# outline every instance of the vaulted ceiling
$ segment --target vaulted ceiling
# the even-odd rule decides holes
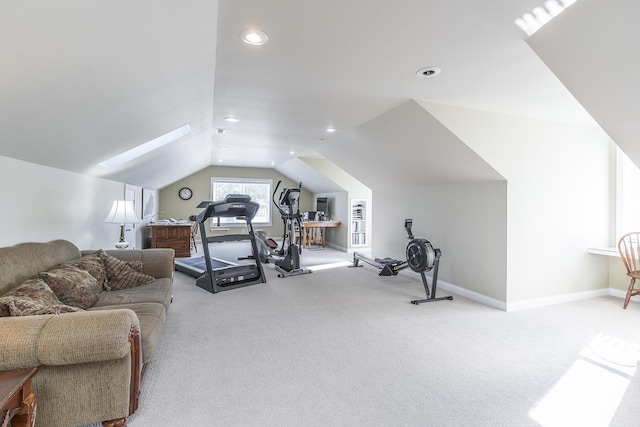
[[[405,0],[398,2],[363,0],[338,1],[256,0],[113,1],[106,3],[72,0],[38,3],[10,0],[0,4],[0,155],[151,188],[161,188],[210,165],[278,167],[296,158],[321,157],[322,145],[338,134],[348,134],[413,98],[534,118],[593,125],[593,119],[525,41],[527,37],[514,23],[514,19],[542,4],[541,0],[461,1]],[[192,133],[110,171],[97,165],[101,162],[187,124],[191,126]],[[269,34],[269,42],[261,47],[244,44],[238,35],[245,28],[258,28]],[[429,66],[439,67],[443,72],[429,78],[417,74],[419,69]],[[385,140],[372,140],[372,150],[384,149]],[[581,0],[574,7],[605,0]],[[235,123],[224,121],[229,115],[241,119]],[[326,133],[328,126],[337,129],[335,134]]]

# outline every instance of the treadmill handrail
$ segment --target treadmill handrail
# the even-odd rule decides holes
[[[195,221],[202,223],[207,219],[212,217],[217,218],[225,217],[227,218],[232,217],[243,220],[250,220],[254,218],[260,207],[259,203],[250,200],[250,196],[246,195],[230,195],[235,197],[230,198],[228,195],[224,201],[212,202],[202,202],[200,205],[206,204],[205,209],[195,217]],[[240,196],[244,197],[240,200]]]

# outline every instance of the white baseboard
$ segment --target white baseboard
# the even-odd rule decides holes
[[[504,302],[461,287],[447,282],[440,279],[438,279],[436,293],[436,297],[440,297],[443,296],[442,291],[445,290],[488,306],[505,311],[506,311],[506,305]],[[400,274],[406,274],[414,277],[418,276],[420,282],[421,284],[421,278],[414,272],[407,269],[400,271]],[[426,277],[430,287],[432,286],[432,278],[429,276]]]
[[[344,252],[348,252],[347,248],[339,246],[339,245],[330,242],[326,242],[326,246]]]
[[[481,294],[461,287],[441,280],[439,279],[437,284],[436,297],[442,296],[440,290],[446,290],[477,302],[500,310],[507,311],[505,302]],[[431,285],[431,278],[429,278],[429,282]]]
[[[592,298],[607,296],[612,296],[624,299],[626,295],[626,291],[610,288],[603,288],[595,290],[532,299],[510,303],[498,300],[439,279],[438,282],[437,297],[443,296],[441,291],[445,290],[488,306],[504,311],[510,312],[553,305],[558,304]],[[416,275],[412,271],[405,270],[400,272],[401,274]],[[630,300],[640,302],[640,296],[635,296]],[[428,282],[431,287],[432,281],[431,277],[427,276]]]
[[[608,287],[595,290],[573,293],[533,299],[509,303],[507,303],[507,312],[515,311],[547,306],[597,297],[613,295]]]

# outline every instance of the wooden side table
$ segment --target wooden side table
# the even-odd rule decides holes
[[[0,372],[0,426],[10,425],[14,427],[33,427],[35,422],[37,401],[35,395],[31,390],[31,380],[38,371],[37,367]]]
[[[307,247],[308,243],[321,243],[324,248],[326,244],[326,229],[338,227],[341,223],[340,221],[304,221],[303,224],[303,247]]]

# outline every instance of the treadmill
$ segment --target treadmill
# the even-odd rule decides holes
[[[206,270],[196,279],[196,285],[201,288],[213,293],[266,282],[264,272],[260,258],[252,222],[260,206],[257,202],[251,201],[250,195],[230,194],[221,201],[203,201],[197,206],[204,209],[200,214],[191,216],[190,220],[198,222],[203,245],[204,259]],[[252,249],[254,264],[220,266],[215,266],[211,256],[209,243],[250,240]],[[210,218],[222,218],[225,217],[233,217],[246,222],[248,234],[238,234],[207,237],[205,223]]]

